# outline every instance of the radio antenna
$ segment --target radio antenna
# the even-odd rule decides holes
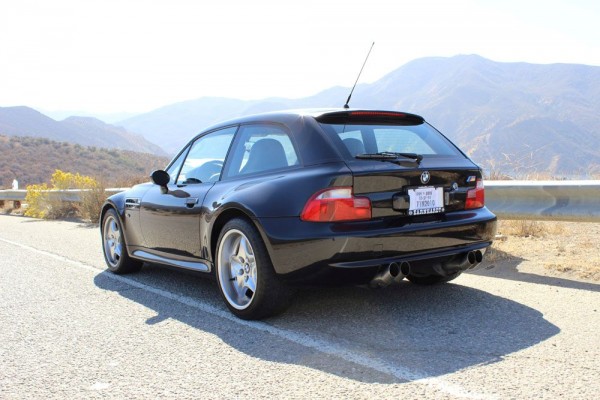
[[[363,64],[358,75],[354,85],[352,88],[350,93],[344,106],[342,106],[346,109],[350,108],[349,107],[349,104],[351,97],[359,79],[361,74],[368,59],[372,49],[374,45],[374,41],[371,46]]]

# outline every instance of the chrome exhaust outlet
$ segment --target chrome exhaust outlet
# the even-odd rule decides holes
[[[406,261],[404,261],[399,264],[400,272],[394,279],[395,284],[396,283],[400,283],[410,272],[410,264]]]
[[[483,252],[479,250],[474,251],[471,253],[474,253],[474,260],[475,262],[470,265],[468,269],[472,269],[479,265],[483,260]]]
[[[462,270],[462,271],[474,268],[482,262],[483,258],[483,252],[480,250],[476,250],[474,251],[470,251],[464,254],[457,259],[442,264],[442,270],[446,273],[453,273]]]
[[[476,257],[476,261],[477,263],[481,263],[483,260],[483,254],[480,250],[476,250],[478,251],[475,251]]]
[[[388,286],[393,283],[398,283],[403,280],[406,275],[410,272],[410,266],[408,262],[402,262],[399,264],[395,262],[391,262],[385,269],[379,273],[371,280],[370,285],[373,288],[380,288]]]
[[[469,265],[472,266],[476,263],[477,256],[476,255],[474,251],[469,251],[467,254],[466,259]]]

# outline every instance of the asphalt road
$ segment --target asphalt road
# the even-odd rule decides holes
[[[105,271],[98,228],[74,222],[52,222],[12,216],[0,216],[0,399],[61,398],[545,398],[597,398],[600,388],[600,285],[558,278],[543,278],[495,268],[461,276],[454,283],[425,289],[407,283],[377,291],[358,287],[302,290],[286,314],[261,322],[245,322],[230,315],[219,298],[215,283],[196,275],[147,264],[138,274],[119,277]]]

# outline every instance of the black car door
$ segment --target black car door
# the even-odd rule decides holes
[[[200,221],[205,211],[202,206],[204,198],[214,183],[220,179],[221,171],[228,151],[236,131],[238,127],[230,127],[202,135],[191,144],[171,165],[167,171],[172,175],[166,190],[157,185],[148,190],[141,200],[140,209],[140,224],[146,247],[148,251],[162,257],[175,257],[180,259],[183,257],[204,258],[201,252]]]

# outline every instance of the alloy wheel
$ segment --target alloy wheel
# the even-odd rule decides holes
[[[118,266],[122,253],[122,248],[121,231],[118,222],[113,215],[108,215],[104,222],[103,235],[103,245],[106,259],[110,266],[114,268]]]
[[[218,280],[224,295],[229,304],[236,309],[243,310],[250,306],[256,292],[257,278],[257,266],[252,246],[249,240],[244,233],[236,229],[232,229],[225,233],[221,240],[218,251]]]

